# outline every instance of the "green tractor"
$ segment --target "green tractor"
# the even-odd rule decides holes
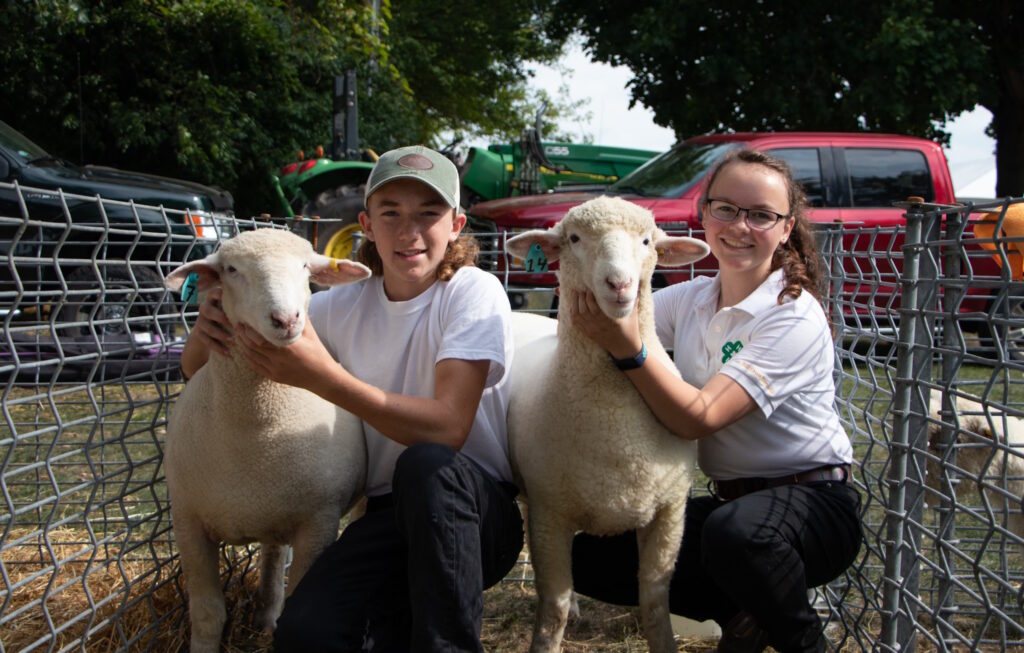
[[[310,240],[318,251],[337,258],[352,258],[362,234],[357,215],[363,208],[363,189],[378,154],[359,148],[356,79],[354,70],[335,78],[335,102],[334,135],[330,158],[318,147],[315,156],[307,159],[300,153],[299,159],[284,166],[274,181],[286,217],[294,219],[293,230]],[[456,141],[443,150],[460,168],[462,205],[467,209],[477,202],[512,196],[574,190],[590,190],[608,185],[643,164],[659,152],[624,148],[541,141],[540,112],[535,127],[525,129],[519,142],[470,148],[464,164],[455,153]]]
[[[542,141],[540,124],[543,107],[538,113],[534,127],[524,130],[518,142],[470,148],[466,161],[460,168],[462,203],[467,208],[478,202],[514,196],[567,191],[595,190],[611,184],[640,166],[660,152],[617,147]]]
[[[377,155],[371,151],[362,152],[359,147],[356,79],[354,71],[348,71],[345,76],[336,76],[334,98],[335,107],[332,152],[330,157],[325,156],[322,146],[317,148],[315,156],[307,160],[300,151],[298,161],[287,163],[273,180],[286,217],[294,219],[293,230],[310,240],[318,251],[337,258],[352,258],[362,232],[357,216],[363,208],[363,189]]]

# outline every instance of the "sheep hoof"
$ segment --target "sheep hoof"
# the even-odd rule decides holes
[[[571,595],[570,600],[568,615],[569,619],[574,620],[574,621],[579,619],[581,615],[578,599],[574,591]]]

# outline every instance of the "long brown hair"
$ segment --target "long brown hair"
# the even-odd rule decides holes
[[[806,196],[801,186],[794,179],[787,163],[780,159],[764,152],[743,148],[730,151],[719,161],[711,174],[701,202],[701,207],[706,206],[710,190],[719,173],[727,166],[738,163],[761,165],[781,175],[787,187],[790,210],[789,216],[795,220],[787,241],[780,244],[773,255],[771,270],[783,269],[786,285],[777,297],[780,304],[787,296],[795,300],[805,289],[822,304],[824,294],[825,268],[815,242],[815,238],[805,213],[807,206]]]
[[[465,266],[474,266],[479,252],[479,247],[473,235],[468,233],[463,233],[453,242],[449,242],[446,248],[445,254],[436,271],[436,278],[441,281],[449,281],[458,269]],[[381,258],[374,242],[364,237],[356,253],[357,261],[369,267],[374,275],[383,275],[383,267]]]

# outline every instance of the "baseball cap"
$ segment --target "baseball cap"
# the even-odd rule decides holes
[[[460,199],[460,183],[458,171],[454,163],[440,153],[421,145],[416,145],[393,149],[380,156],[370,174],[365,187],[364,206],[368,201],[369,196],[383,185],[397,179],[415,179],[435,190],[451,208],[458,208]]]

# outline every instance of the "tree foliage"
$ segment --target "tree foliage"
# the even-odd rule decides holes
[[[1024,59],[1020,45],[1024,40],[1021,7],[1011,0],[965,3],[948,0],[869,0],[840,3],[818,0],[731,0],[713,3],[690,0],[654,0],[639,6],[625,0],[555,0],[556,34],[583,33],[585,47],[596,60],[630,67],[632,100],[652,108],[657,123],[674,129],[678,137],[723,130],[865,130],[907,133],[946,141],[943,123],[979,103],[993,111],[1001,194],[1022,194],[1024,185],[1024,141],[1024,118]],[[1003,157],[1004,147],[1018,153],[1016,160]],[[1016,96],[999,88],[1016,86]]]
[[[268,177],[301,148],[331,141],[334,76],[354,67],[359,72],[361,144],[381,151],[400,144],[436,141],[441,129],[480,133],[516,133],[523,125],[515,107],[529,110],[534,99],[527,94],[523,58],[554,59],[560,54],[560,42],[545,37],[545,20],[529,0],[500,0],[496,7],[461,1],[438,7],[424,0],[382,0],[378,13],[369,2],[348,0],[128,0],[116,3],[99,0],[18,0],[0,4],[0,20],[8,37],[0,53],[0,113],[8,122],[54,154],[81,163],[105,164],[215,184],[234,192],[239,215],[277,210]]]

